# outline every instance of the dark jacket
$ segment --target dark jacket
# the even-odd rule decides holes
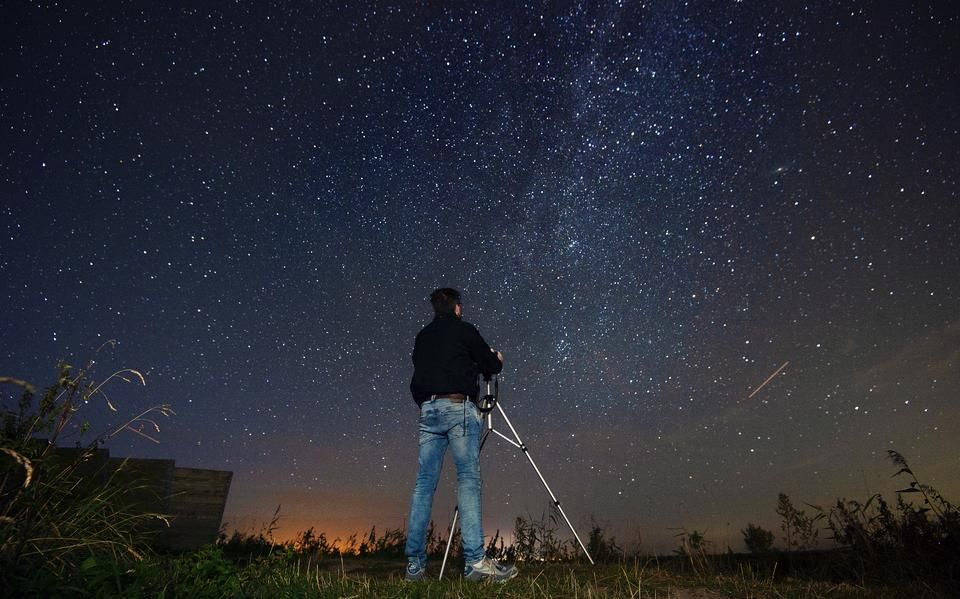
[[[478,373],[495,374],[502,370],[502,364],[472,324],[463,321],[452,315],[439,315],[417,334],[412,357],[415,368],[410,387],[414,399],[419,405],[433,394],[463,393],[476,400],[479,394],[477,379]]]

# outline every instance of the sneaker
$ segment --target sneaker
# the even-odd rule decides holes
[[[517,576],[518,572],[517,567],[510,565],[508,566],[499,564],[495,559],[485,558],[479,562],[465,567],[464,574],[464,579],[476,581],[487,580],[503,583]]]
[[[404,580],[408,582],[415,582],[423,580],[425,573],[425,568],[416,562],[410,561],[405,570]]]

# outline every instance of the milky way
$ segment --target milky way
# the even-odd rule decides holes
[[[775,529],[777,492],[814,504],[899,489],[886,450],[903,452],[920,477],[956,500],[960,495],[960,285],[958,13],[949,3],[672,3],[329,3],[152,5],[105,2],[94,6],[21,3],[7,10],[2,28],[0,210],[0,374],[53,383],[57,358],[81,365],[109,338],[119,343],[97,355],[99,379],[124,366],[145,372],[147,387],[114,386],[118,415],[95,402],[83,408],[95,428],[159,402],[171,403],[178,415],[162,422],[159,445],[131,434],[109,442],[114,455],[175,458],[178,465],[233,470],[227,527],[258,527],[281,505],[281,537],[313,525],[334,535],[370,527],[402,527],[416,468],[415,406],[408,392],[413,336],[431,317],[427,295],[438,286],[462,289],[466,318],[504,355],[503,404],[575,524],[600,524],[644,550],[667,550],[677,527],[704,530],[717,547],[741,547],[738,530],[753,521]],[[514,517],[548,511],[548,498],[525,461],[504,443],[490,443],[483,456],[486,533],[511,529]],[[445,522],[456,500],[448,463],[433,515]]]

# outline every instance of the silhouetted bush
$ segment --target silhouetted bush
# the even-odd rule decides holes
[[[784,533],[785,546],[787,551],[802,551],[812,549],[817,543],[819,532],[815,525],[817,521],[825,517],[821,512],[815,516],[807,516],[804,510],[800,510],[794,507],[789,497],[783,493],[779,493],[776,513],[781,516],[781,529]]]
[[[842,558],[840,563],[846,577],[858,579],[902,580],[906,578],[943,584],[954,592],[960,591],[960,512],[934,488],[919,481],[901,454],[892,450],[888,452],[891,461],[899,468],[894,477],[907,476],[910,480],[908,486],[897,491],[897,500],[893,508],[877,493],[862,503],[852,500],[839,499],[829,511],[820,511],[827,519],[827,525],[837,543],[848,550],[839,554]],[[906,498],[921,500],[918,506]]]
[[[624,555],[623,549],[617,544],[615,536],[607,539],[605,535],[605,530],[595,522],[594,522],[591,528],[588,539],[587,548],[594,561],[598,563],[609,562],[623,559]]]
[[[774,535],[773,532],[754,525],[748,522],[747,528],[741,530],[745,545],[750,552],[754,554],[765,554],[771,552],[773,548]]]
[[[560,539],[557,535],[558,525],[558,515],[552,511],[550,514],[543,513],[539,519],[517,517],[515,521],[513,551],[507,550],[507,558],[523,561],[537,560],[542,561],[558,561],[572,559],[576,554],[571,542]]]
[[[357,555],[361,556],[392,557],[400,558],[404,557],[406,537],[403,529],[387,529],[383,534],[378,537],[376,533],[376,527],[373,526],[363,542],[359,545]]]
[[[689,565],[695,575],[701,577],[711,573],[714,569],[714,563],[707,556],[707,549],[712,543],[706,539],[705,534],[695,530],[689,532],[685,529],[681,529],[681,532],[676,535],[680,540],[680,544],[678,548],[674,550],[674,554],[682,558],[681,564],[685,566]]]

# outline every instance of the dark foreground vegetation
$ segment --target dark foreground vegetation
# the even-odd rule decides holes
[[[169,406],[156,406],[95,437],[69,460],[55,459],[52,450],[65,429],[86,431],[86,424],[75,422],[86,405],[96,401],[117,410],[103,390],[118,382],[144,383],[138,372],[124,369],[98,383],[90,378],[89,366],[78,371],[62,363],[57,382],[39,394],[27,382],[0,376],[0,596],[33,597],[488,597],[681,597],[705,599],[716,597],[960,597],[960,511],[934,489],[920,481],[901,454],[889,452],[903,486],[892,503],[878,494],[861,501],[841,499],[831,506],[799,509],[782,493],[775,509],[781,520],[781,548],[775,547],[775,533],[749,523],[742,531],[749,554],[719,553],[699,531],[680,531],[674,555],[654,557],[624,550],[600,525],[594,525],[586,539],[598,566],[587,564],[574,544],[558,535],[558,522],[552,513],[536,518],[517,518],[509,545],[498,530],[487,546],[489,555],[519,563],[522,575],[504,586],[475,585],[461,580],[458,541],[443,581],[436,580],[446,539],[434,530],[430,531],[431,581],[410,585],[402,581],[404,531],[375,531],[332,540],[311,528],[285,544],[273,541],[275,519],[258,533],[222,535],[218,543],[190,553],[166,553],[152,543],[166,516],[131,509],[129,498],[137,485],[110,479],[92,484],[77,475],[85,456],[110,437],[125,431],[145,435],[155,434],[155,418],[172,414]],[[833,549],[816,550],[821,534]]]

